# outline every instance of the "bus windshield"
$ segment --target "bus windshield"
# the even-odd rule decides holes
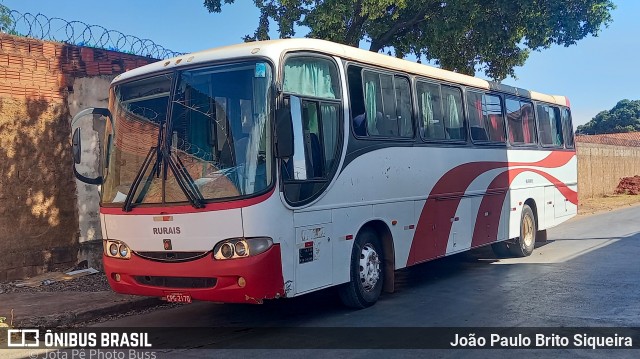
[[[188,202],[191,191],[197,193],[197,197],[206,201],[246,196],[262,192],[271,185],[273,161],[267,150],[271,148],[268,122],[270,107],[271,67],[263,62],[246,62],[233,64],[202,67],[167,75],[163,75],[116,85],[111,92],[110,109],[114,118],[114,134],[108,145],[108,169],[102,191],[102,204],[122,204],[129,197],[132,205]],[[178,76],[177,81],[173,81],[173,76]]]

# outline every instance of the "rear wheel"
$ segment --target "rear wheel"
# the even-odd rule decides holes
[[[535,246],[537,230],[533,212],[529,206],[525,204],[523,208],[520,225],[520,238],[515,239],[514,243],[509,246],[509,250],[514,256],[521,257],[525,257],[531,255]]]
[[[492,244],[492,249],[494,253],[498,258],[519,257],[525,257],[531,255],[535,246],[536,241],[543,238],[538,238],[542,232],[544,232],[544,240],[546,240],[546,231],[545,231],[537,232],[535,218],[533,212],[529,206],[525,204],[522,212],[520,226],[520,236],[516,238]]]
[[[343,284],[339,289],[339,294],[342,301],[346,306],[359,309],[368,307],[374,304],[378,299],[381,293],[383,285],[383,275],[382,268],[384,263],[382,249],[379,238],[372,229],[366,228],[361,231],[358,235],[353,246],[351,258],[350,278],[350,282]]]

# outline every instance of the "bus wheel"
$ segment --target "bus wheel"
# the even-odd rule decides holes
[[[520,225],[520,237],[516,239],[514,243],[509,246],[509,250],[514,256],[521,257],[525,257],[531,255],[535,246],[537,230],[533,212],[529,206],[525,204],[523,208]]]
[[[381,293],[383,285],[383,268],[384,261],[382,249],[379,238],[373,230],[366,228],[361,231],[358,235],[353,246],[351,258],[350,278],[350,282],[343,284],[339,289],[339,294],[342,301],[346,306],[360,309],[368,307],[374,304],[378,299]]]

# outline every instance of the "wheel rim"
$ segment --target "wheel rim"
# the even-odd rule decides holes
[[[529,247],[533,244],[534,238],[534,228],[533,219],[529,216],[525,215],[523,219],[522,226],[522,236],[525,246]]]
[[[359,269],[360,279],[363,289],[368,292],[374,289],[380,277],[380,262],[378,254],[370,243],[366,243],[362,250],[360,257]]]

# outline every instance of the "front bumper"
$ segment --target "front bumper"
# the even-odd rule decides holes
[[[265,252],[255,256],[244,258],[228,260],[214,260],[210,254],[202,258],[183,262],[163,262],[146,259],[139,256],[132,252],[129,260],[116,259],[103,255],[104,267],[110,287],[118,293],[147,296],[164,297],[169,294],[177,293],[188,294],[195,300],[235,303],[262,303],[263,299],[279,298],[285,295],[281,261],[280,246],[276,244]],[[174,283],[187,278],[196,279],[203,278],[208,284],[204,287],[193,288],[183,287],[172,287],[170,283]],[[162,286],[158,281],[146,281],[139,278],[167,279]],[[240,277],[244,278],[246,284],[241,287],[238,281]],[[115,274],[119,274],[121,280],[115,281]]]

